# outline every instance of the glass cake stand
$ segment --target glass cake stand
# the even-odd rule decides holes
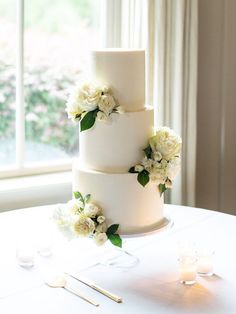
[[[174,224],[173,220],[168,216],[166,216],[159,222],[150,229],[142,232],[143,233],[125,234],[121,234],[123,241],[123,247],[121,248],[111,245],[113,244],[108,244],[109,246],[107,249],[107,254],[104,254],[103,258],[97,263],[105,266],[121,268],[130,268],[136,266],[139,262],[139,258],[132,252],[144,246],[151,241],[151,236],[161,233],[168,230],[172,228]]]

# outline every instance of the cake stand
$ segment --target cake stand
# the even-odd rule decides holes
[[[123,241],[123,248],[116,247],[109,243],[108,254],[104,256],[104,258],[97,263],[106,266],[121,268],[128,268],[136,266],[139,262],[139,258],[130,252],[135,250],[145,245],[147,242],[146,236],[150,236],[155,235],[164,231],[166,231],[173,227],[174,223],[172,219],[168,215],[150,229],[145,230],[141,233],[125,234],[121,234]],[[143,238],[143,241],[138,240],[138,244],[134,245],[130,249],[125,247],[132,238],[135,242],[135,238]]]

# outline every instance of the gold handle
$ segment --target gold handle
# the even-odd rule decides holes
[[[74,294],[78,296],[82,299],[95,306],[99,306],[99,303],[96,302],[85,296],[81,294],[77,291],[71,288],[72,287],[65,286],[64,288]]]
[[[110,298],[115,301],[115,302],[120,303],[122,302],[122,298],[113,294],[106,290],[94,284],[91,284],[91,288],[92,288],[97,291]]]
[[[102,288],[96,284],[86,279],[84,279],[79,276],[70,274],[66,272],[67,275],[85,284],[95,290],[99,292],[108,297],[114,301],[118,303],[122,303],[122,298]]]

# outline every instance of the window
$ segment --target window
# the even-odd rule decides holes
[[[65,102],[68,89],[73,85],[80,75],[88,70],[89,56],[89,50],[98,44],[97,18],[98,14],[98,0],[0,0],[0,7],[0,176],[2,177],[69,169],[71,157],[78,153],[78,136],[77,127],[68,120],[65,110]]]

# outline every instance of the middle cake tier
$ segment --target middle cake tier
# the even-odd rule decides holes
[[[95,125],[90,129],[79,133],[79,144],[80,162],[85,168],[101,171],[116,173],[123,173],[128,172],[129,168],[134,165],[139,163],[143,157],[143,150],[148,144],[148,139],[153,135],[154,115],[153,108],[149,107],[144,110],[135,112],[127,112],[123,114],[118,114],[114,113],[110,116],[110,120],[107,122],[96,121]]]

